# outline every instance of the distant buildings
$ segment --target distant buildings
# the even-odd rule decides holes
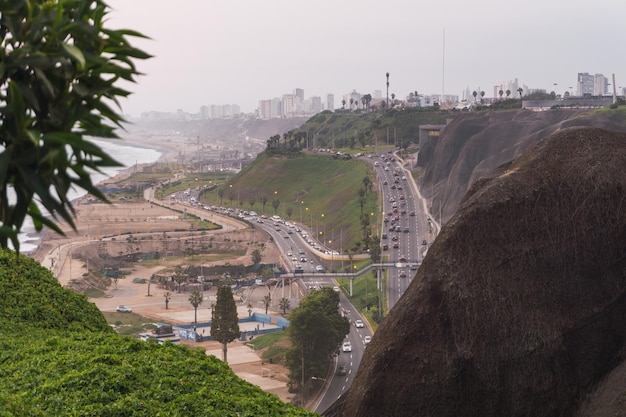
[[[390,105],[396,107],[423,107],[440,106],[444,109],[449,108],[465,109],[476,103],[488,104],[501,99],[524,98],[540,94],[547,94],[548,90],[541,88],[531,88],[520,84],[517,78],[494,85],[491,94],[479,87],[475,89],[465,88],[459,101],[459,95],[421,94],[416,91],[410,92],[403,98],[399,97],[391,98]],[[325,110],[334,111],[338,109],[345,111],[358,111],[363,109],[362,97],[366,94],[355,91],[342,95],[341,102],[337,106],[334,94],[327,94],[324,100],[317,95],[306,99],[304,89],[296,88],[292,93],[269,99],[258,100],[258,109],[250,116],[264,119],[312,116]],[[179,109],[175,113],[151,111],[142,113],[141,118],[145,120],[205,120],[243,117],[240,106],[235,104],[201,106],[198,114],[187,113]],[[571,86],[564,94],[554,91],[555,98],[582,97],[604,97],[609,95],[609,80],[602,74],[578,73],[575,94]],[[370,93],[369,109],[373,109],[384,106],[383,91],[378,89]],[[621,96],[626,95],[626,89],[621,87],[617,94]],[[550,87],[556,89],[557,83]]]
[[[334,94],[327,94],[325,106],[320,96],[313,96],[307,99],[304,94],[304,89],[296,88],[293,94],[285,94],[279,98],[260,100],[258,101],[257,116],[262,119],[283,118],[310,116],[319,113],[324,110],[334,110]]]
[[[576,95],[579,96],[602,96],[608,94],[608,79],[601,74],[596,74],[592,75],[588,73],[578,73]]]

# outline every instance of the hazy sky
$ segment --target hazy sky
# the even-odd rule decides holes
[[[338,108],[343,95],[353,90],[365,94],[380,90],[386,95],[386,72],[390,73],[390,92],[403,99],[411,90],[424,94],[452,94],[461,96],[465,89],[486,91],[486,97],[493,97],[493,86],[517,78],[520,84],[562,94],[566,91],[576,92],[577,72],[602,73],[610,80],[615,73],[617,87],[626,86],[626,55],[623,50],[626,37],[623,32],[626,4],[623,0],[447,0],[429,1],[407,0],[220,0],[184,0],[179,2],[160,0],[107,0],[111,8],[108,27],[138,30],[153,39],[133,43],[156,57],[137,65],[144,74],[130,89],[135,93],[122,103],[124,112],[136,116],[147,110],[174,112],[178,109],[195,114],[202,105],[239,104],[243,112],[254,112],[259,101],[292,93],[296,87],[304,89],[305,97],[320,96],[324,102],[328,93],[334,94]]]

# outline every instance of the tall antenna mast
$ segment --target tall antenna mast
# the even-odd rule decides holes
[[[442,56],[442,90],[441,101],[440,105],[442,105],[444,100],[445,82],[445,28],[443,31],[443,35]]]

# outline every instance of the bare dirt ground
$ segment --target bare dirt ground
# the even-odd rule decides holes
[[[64,237],[51,233],[46,237],[33,257],[50,269],[64,287],[79,281],[98,258],[96,254],[91,254],[92,264],[87,261],[88,255],[102,240],[130,232],[139,235],[180,229],[182,222],[170,209],[147,203],[87,204],[83,201],[75,205],[77,232],[72,231],[67,224],[60,225],[68,234]],[[105,296],[89,299],[102,311],[115,311],[118,305],[128,305],[136,313],[156,322],[165,322],[173,324],[189,324],[194,322],[194,310],[188,301],[189,293],[173,293],[166,311],[163,290],[154,285],[133,283],[132,277],[148,277],[180,262],[180,259],[160,259],[157,265],[147,266],[138,263],[132,264],[132,274],[129,278],[119,279],[107,289]],[[228,345],[228,362],[232,370],[240,377],[278,396],[285,402],[290,402],[294,396],[287,391],[288,370],[280,365],[264,363],[259,354],[242,342],[236,341]],[[233,242],[248,242],[252,240],[252,229],[235,219],[208,213],[210,220],[223,225],[223,229],[210,232],[218,239],[226,235]],[[210,304],[215,301],[215,290],[204,293],[206,301],[198,308],[198,322],[210,321]],[[184,341],[190,347],[201,348],[221,359],[222,355],[221,345],[216,342],[197,343]],[[269,239],[264,241],[263,252],[264,262],[279,262],[279,252]],[[251,252],[254,246],[247,246],[246,254],[233,259],[205,262],[205,266],[227,262],[247,265],[251,263]],[[262,301],[265,293],[257,290],[256,294],[246,294],[246,301],[252,302],[254,311],[265,312]],[[248,317],[247,302],[239,306],[240,317]],[[256,234],[256,241],[263,239],[261,232]]]
[[[185,293],[173,293],[166,311],[163,294],[164,290],[158,289],[152,284],[148,297],[148,284],[134,284],[131,279],[119,279],[116,286],[109,289],[105,297],[89,299],[102,311],[114,311],[118,305],[125,305],[131,307],[135,313],[157,322],[166,322],[174,324],[189,324],[194,322],[194,309],[188,302],[189,294]],[[229,344],[227,352],[228,364],[235,374],[244,379],[279,397],[285,402],[290,403],[294,395],[288,392],[287,384],[288,380],[288,370],[281,365],[265,363],[261,358],[259,353],[254,351],[243,342],[236,341]],[[192,348],[204,348],[208,354],[213,355],[219,359],[223,358],[221,343],[212,341],[199,343],[188,341],[180,342]],[[198,322],[210,320],[210,303],[215,300],[215,290],[204,294],[206,301],[201,304],[197,312]],[[259,304],[260,298],[266,293],[258,291],[251,296],[254,311],[261,312],[266,311]],[[248,316],[247,304],[239,304],[238,309],[239,315],[243,318]],[[143,269],[139,265],[136,272],[144,276],[151,273],[151,269]],[[271,309],[267,311],[279,315],[280,313]]]

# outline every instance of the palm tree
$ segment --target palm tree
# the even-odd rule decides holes
[[[480,93],[481,99],[481,103],[483,103],[483,99],[485,95],[485,91],[481,91]]]
[[[476,98],[478,94],[476,91],[472,91],[474,92],[472,94],[475,100],[475,104],[476,102]]]
[[[391,94],[392,102],[392,108],[395,102],[395,94],[393,93]]]
[[[507,89],[506,92],[506,97],[508,100],[509,95],[510,97],[511,91]]]
[[[182,272],[183,270],[181,265],[176,265],[174,268],[174,278],[175,280],[178,284],[178,290],[180,293],[180,289],[181,283],[184,277],[183,276]]]
[[[265,314],[269,313],[268,312],[268,309],[270,305],[271,301],[271,297],[269,294],[264,296]]]
[[[282,297],[279,301],[279,306],[282,310],[284,316],[286,313],[286,309],[287,311],[290,307],[290,302],[288,298]]]
[[[523,89],[521,87],[517,89],[518,94],[519,92],[520,100],[522,97]]]
[[[254,265],[257,265],[261,263],[262,259],[262,255],[259,249],[256,249],[252,252],[251,257]]]
[[[350,102],[350,111],[352,111],[352,107],[354,103],[354,99],[352,97],[349,102]]]
[[[167,290],[164,294],[165,304],[167,310],[168,308],[169,302],[171,298],[171,293],[168,291]]]
[[[346,100],[344,99],[342,99],[342,109],[345,109]]]
[[[202,303],[203,299],[203,295],[197,290],[194,290],[191,294],[189,298],[189,299],[190,304],[194,307],[194,323],[197,323],[197,312],[198,306]]]
[[[502,89],[500,89],[498,93],[500,97],[500,101],[501,100],[504,93]]]
[[[387,89],[386,104],[386,108],[389,108],[389,75],[390,75],[388,71],[386,74],[386,85]]]

